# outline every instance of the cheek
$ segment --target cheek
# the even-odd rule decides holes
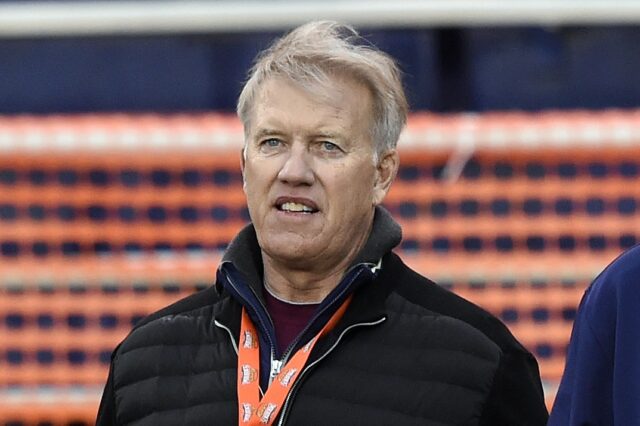
[[[252,166],[246,165],[243,175],[243,188],[249,207],[253,209],[258,208],[264,203],[264,199],[268,197],[267,179],[260,170]]]
[[[364,167],[359,167],[352,170],[357,170],[357,172],[348,173],[336,178],[332,185],[333,191],[333,197],[342,208],[342,215],[348,214],[352,215],[354,211],[358,211],[365,208],[371,208],[372,202],[374,198],[374,177],[372,173]]]
[[[244,183],[247,187],[252,188],[262,187],[272,180],[272,176],[278,173],[275,170],[277,166],[274,161],[253,159],[246,162],[243,175],[244,177]]]

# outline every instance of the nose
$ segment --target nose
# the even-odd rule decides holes
[[[310,163],[311,159],[307,150],[304,144],[294,144],[287,153],[287,157],[278,174],[278,179],[283,182],[293,185],[313,185],[315,177]]]

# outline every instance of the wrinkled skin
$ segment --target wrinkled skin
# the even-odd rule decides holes
[[[395,150],[384,152],[374,164],[375,148],[371,138],[372,114],[372,96],[366,87],[349,78],[334,78],[331,85],[323,88],[323,96],[318,96],[283,78],[273,77],[262,83],[253,108],[243,156],[244,188],[251,218],[256,230],[265,266],[265,278],[271,287],[287,300],[300,301],[321,300],[338,282],[347,267],[365,242],[371,227],[375,206],[382,202],[397,171],[398,159]]]

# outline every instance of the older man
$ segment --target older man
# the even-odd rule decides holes
[[[380,206],[398,170],[397,141],[406,119],[407,107],[398,71],[391,58],[361,41],[353,29],[330,22],[317,22],[298,27],[260,55],[240,96],[238,112],[245,129],[245,145],[242,155],[244,186],[252,222],[231,243],[218,270],[216,285],[162,310],[141,322],[115,351],[98,419],[98,425],[233,425],[237,424],[346,425],[544,425],[547,417],[536,362],[497,319],[410,270],[391,250],[401,241],[401,229]]]

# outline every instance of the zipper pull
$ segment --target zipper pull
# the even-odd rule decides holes
[[[282,366],[283,362],[279,360],[272,359],[271,361],[270,378],[270,382],[280,373]]]

